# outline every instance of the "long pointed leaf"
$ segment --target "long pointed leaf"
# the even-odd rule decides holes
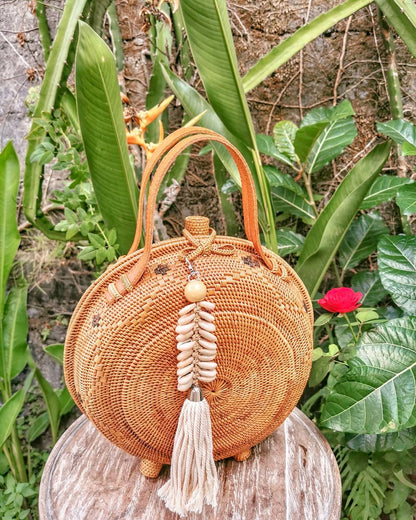
[[[228,131],[221,120],[209,104],[196,90],[183,80],[177,76],[169,69],[161,65],[165,77],[169,87],[180,101],[184,109],[191,119],[204,112],[205,113],[198,123],[204,127],[213,130],[227,138],[233,144],[238,147],[251,167],[254,167],[250,151],[234,136]],[[212,141],[212,146],[220,159],[236,184],[241,186],[237,167],[228,153],[222,146]]]
[[[60,402],[58,397],[49,382],[44,378],[39,369],[36,369],[35,376],[41,389],[47,408],[48,415],[50,423],[53,443],[55,443],[57,439],[58,435],[58,431],[60,419]]]
[[[391,25],[403,40],[414,57],[416,57],[416,6],[412,0],[375,0],[375,1]]]
[[[27,344],[28,322],[26,309],[27,299],[27,287],[14,287],[9,293],[6,301],[3,322],[3,335],[4,341],[3,346],[6,365],[3,367],[3,356],[0,356],[0,373],[5,375],[6,380],[10,380],[17,376],[23,369],[27,362],[28,349]]]
[[[328,204],[319,216],[306,238],[296,269],[313,298],[346,232],[359,208],[361,203],[369,188],[388,158],[391,147],[390,143],[384,143],[377,146],[365,157],[359,161],[344,179]]]
[[[0,320],[3,314],[4,300],[7,281],[20,241],[20,236],[17,228],[16,215],[16,204],[20,175],[19,160],[11,142],[9,142],[0,154]]]
[[[188,36],[191,50],[194,58],[209,101],[228,129],[245,143],[250,148],[255,148],[255,133],[248,106],[243,89],[227,13],[225,0],[181,0],[180,4],[183,16],[186,32]]]
[[[87,25],[80,21],[80,31],[76,62],[76,91],[80,126],[94,189],[99,207],[108,228],[115,228],[122,253],[127,252],[133,240],[137,215],[137,204],[138,192],[132,167],[129,160],[121,102],[114,58],[103,40]]]
[[[259,84],[277,69],[286,62],[310,42],[340,21],[348,17],[362,8],[372,3],[372,0],[347,0],[341,4],[320,15],[310,22],[299,29],[274,48],[265,56],[258,61],[243,78],[243,83],[244,91],[248,92]]]
[[[5,403],[4,403],[0,409],[0,449],[11,433],[14,424],[16,419],[20,412],[23,406],[25,394],[23,388],[17,392]]]
[[[59,90],[61,86],[60,82],[63,75],[65,66],[76,28],[78,20],[89,0],[67,0],[64,10],[50,54],[39,94],[39,99],[34,114],[34,118],[41,118],[43,113],[50,113],[54,107]],[[23,205],[26,217],[49,237],[55,239],[63,239],[66,234],[51,230],[52,224],[43,216],[39,212],[40,207],[38,198],[40,190],[43,167],[39,162],[31,162],[31,157],[35,149],[45,139],[45,132],[39,132],[35,139],[29,139],[25,162]],[[33,122],[31,128],[30,134],[36,129],[37,123]]]

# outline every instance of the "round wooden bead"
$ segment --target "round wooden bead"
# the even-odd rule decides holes
[[[207,289],[204,283],[198,280],[193,280],[188,282],[184,289],[186,299],[190,302],[197,302],[202,301],[205,297],[207,293]]]

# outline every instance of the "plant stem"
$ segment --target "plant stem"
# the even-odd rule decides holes
[[[345,313],[344,312],[343,316],[345,319],[352,334],[354,341],[357,342],[358,340],[358,338],[354,331],[354,330],[349,319],[347,314]]]
[[[43,0],[36,0],[36,16],[38,20],[38,24],[40,36],[44,57],[45,64],[49,57],[51,47],[52,43],[49,27],[46,15],[45,6]]]
[[[17,475],[17,479],[21,482],[28,482],[27,474],[20,442],[17,431],[16,426],[14,425],[11,432],[12,449],[16,464]]]
[[[386,77],[388,94],[391,114],[393,119],[399,119],[403,118],[403,107],[400,81],[397,67],[396,54],[393,35],[390,27],[384,15],[380,9],[378,9],[378,13],[379,25],[383,43],[387,57],[387,72]],[[400,177],[406,177],[407,167],[406,161],[402,153],[400,144],[396,144],[396,148],[398,160],[398,166],[397,175]]]
[[[312,207],[317,218],[318,214],[318,211],[315,203],[311,180],[311,175],[306,173],[306,172],[302,167],[301,174],[302,178],[304,182],[306,190],[308,194],[309,198],[309,203]]]
[[[3,446],[3,452],[6,458],[9,465],[11,471],[14,477],[17,478],[16,469],[16,467],[12,454],[11,454],[7,445],[7,440],[6,442]]]

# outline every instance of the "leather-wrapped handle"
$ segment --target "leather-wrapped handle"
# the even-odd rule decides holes
[[[142,212],[145,188],[152,172],[161,156],[167,151],[155,173],[150,186],[147,204],[145,226],[145,244],[142,255],[138,261],[123,278],[110,286],[107,295],[108,302],[114,301],[134,287],[140,279],[150,258],[154,226],[154,213],[159,189],[164,177],[175,160],[185,149],[195,143],[206,140],[216,141],[224,145],[237,165],[241,177],[243,206],[244,226],[247,238],[252,242],[255,249],[269,269],[275,270],[276,266],[272,259],[266,255],[260,241],[257,210],[257,203],[255,187],[249,168],[244,158],[237,148],[232,145],[227,139],[213,131],[203,128],[194,127],[187,129],[181,129],[171,134],[160,146],[157,154],[150,158],[143,173],[139,205],[139,211],[135,238],[129,253],[136,249],[141,237],[142,219]]]

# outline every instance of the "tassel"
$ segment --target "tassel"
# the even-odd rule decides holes
[[[193,385],[189,398],[185,400],[181,411],[175,436],[171,464],[171,473],[170,480],[161,487],[157,494],[165,501],[167,508],[183,517],[189,512],[201,513],[204,501],[215,508],[217,501],[217,495],[219,484],[213,454],[212,432],[209,405],[203,397],[199,387]]]

